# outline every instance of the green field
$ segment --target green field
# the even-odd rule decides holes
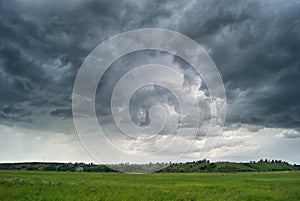
[[[164,173],[142,174],[102,173],[40,172],[18,171],[0,171],[0,201],[28,200],[32,201],[39,200],[58,200],[114,200],[118,201],[127,200],[188,200],[210,200],[214,201],[219,200],[261,200],[265,201],[270,200],[278,200],[287,201],[300,200],[300,171],[288,172],[240,173]]]

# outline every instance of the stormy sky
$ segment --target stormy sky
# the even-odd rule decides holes
[[[300,163],[300,6],[300,2],[296,0],[230,1],[151,1],[141,0],[137,1],[59,0],[48,1],[0,0],[0,162],[15,161],[77,161],[90,162],[94,161],[81,144],[76,132],[72,117],[72,91],[76,75],[84,60],[92,50],[104,41],[117,34],[134,29],[145,28],[163,28],[179,32],[193,39],[205,49],[217,67],[225,86],[227,102],[227,115],[223,134],[214,148],[207,150],[205,156],[213,161],[222,160],[242,161],[257,160],[261,158],[280,159],[293,163]],[[192,96],[197,97],[199,104],[204,112],[209,109],[207,89],[200,76],[185,61],[174,55],[165,52],[146,50],[132,53],[117,60],[99,83],[96,98],[97,117],[109,135],[113,135],[117,132],[111,114],[111,97],[114,87],[124,74],[136,66],[154,63],[171,66],[182,74],[183,79],[179,80],[183,88],[187,88]],[[132,142],[122,141],[118,145],[125,149],[139,150],[140,146],[144,151],[158,149],[161,142],[170,140],[168,133],[174,130],[179,109],[177,100],[168,90],[155,86],[140,88],[134,95],[130,103],[131,119],[140,126],[149,124],[149,108],[156,103],[163,104],[168,113],[174,115],[168,121],[159,141],[136,141]],[[185,160],[197,159],[197,152],[202,143],[200,137],[193,145]],[[181,123],[189,134],[187,130],[196,126],[191,115]],[[203,115],[199,135],[205,131],[208,117]],[[172,148],[175,152],[185,145],[190,138],[186,138]],[[162,153],[166,159],[174,153]]]

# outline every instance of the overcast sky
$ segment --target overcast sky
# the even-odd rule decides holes
[[[291,0],[287,1],[272,0],[190,1],[154,1],[138,0],[134,1],[62,0],[45,1],[0,0],[0,162],[15,161],[77,161],[90,162],[95,161],[81,145],[75,129],[72,117],[72,102],[71,97],[76,74],[87,55],[102,42],[117,34],[137,28],[165,28],[184,34],[197,42],[205,49],[216,65],[224,82],[227,100],[227,116],[223,134],[214,148],[204,151],[207,158],[213,161],[223,160],[242,161],[257,160],[261,158],[280,159],[293,163],[300,163],[300,2]],[[111,114],[110,103],[111,95],[115,85],[122,76],[135,66],[154,63],[170,66],[182,74],[181,87],[188,89],[191,96],[197,97],[199,104],[204,112],[209,110],[207,89],[201,77],[186,63],[180,58],[165,52],[153,51],[144,51],[130,54],[117,60],[99,83],[96,99],[97,116],[108,132],[113,136],[116,131]],[[130,103],[132,119],[138,125],[149,124],[148,112],[151,106],[159,103],[164,105],[169,114],[175,119],[170,118],[158,141],[119,141],[122,149],[149,151],[159,149],[160,144],[170,140],[173,135],[169,135],[176,127],[179,107],[175,97],[164,88],[150,86],[138,89]],[[184,160],[193,160],[197,159],[202,139],[198,137]],[[188,133],[189,129],[195,127],[192,116],[181,123]],[[179,151],[189,143],[188,137],[169,150]],[[203,115],[199,133],[205,132],[208,117]],[[161,153],[166,161],[173,153]],[[105,160],[110,158],[109,153],[102,152],[108,156]]]

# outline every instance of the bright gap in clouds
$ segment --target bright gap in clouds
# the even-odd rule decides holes
[[[210,122],[211,102],[208,91],[204,83],[199,74],[186,62],[178,57],[162,51],[144,50],[128,54],[114,62],[106,73],[105,73],[98,86],[96,105],[97,114],[99,122],[109,140],[117,147],[124,152],[134,154],[146,154],[142,161],[128,161],[132,163],[165,162],[173,161],[175,156],[183,154],[188,147],[193,144],[194,135],[203,137],[206,133]],[[120,103],[116,105],[118,113],[116,119],[113,119],[110,109],[111,105],[111,98],[114,88],[120,79],[127,73],[131,73],[131,70],[139,70],[139,65],[156,64],[163,65],[176,71],[181,76],[173,77],[168,75],[154,70],[140,73],[139,77],[133,79],[145,80],[150,77],[163,78],[165,83],[170,85],[174,88],[171,90],[158,85],[149,84],[138,88],[131,97],[129,104],[129,109],[130,117],[136,127],[145,127],[150,126],[158,129],[162,121],[165,123],[163,128],[155,136],[144,133],[136,133],[136,139],[130,138],[131,134],[125,136],[122,132],[116,125],[116,121],[122,123],[123,120],[118,117],[125,109],[128,103],[124,102],[121,94],[117,95]],[[131,79],[122,84],[124,95],[127,96],[133,84]],[[118,160],[106,161],[104,163],[119,163],[130,159],[125,157]],[[193,160],[201,159],[200,148],[198,147],[199,154]],[[184,97],[184,104],[180,103],[178,97]],[[182,108],[188,112],[185,115],[181,114]],[[153,113],[152,107],[161,107]],[[102,149],[105,149],[103,144],[101,144]],[[178,131],[182,133],[178,137]],[[169,145],[175,140],[175,144]],[[198,129],[198,133],[194,132]],[[197,124],[200,120],[200,125]]]
[[[87,162],[85,163],[95,162],[87,153],[82,146],[76,134],[69,135],[53,132],[46,132],[27,129],[22,129],[1,125],[0,128],[0,154],[1,162],[25,162],[29,161],[54,162]],[[299,163],[298,156],[298,149],[299,137],[297,140],[284,137],[285,133],[294,132],[293,129],[273,128],[265,128],[255,132],[247,130],[245,124],[245,128],[241,127],[233,131],[225,131],[217,146],[214,149],[207,152],[207,158],[213,161],[225,160],[226,161],[244,161],[257,160],[261,158],[279,159],[283,159],[291,163]],[[199,155],[197,145],[201,145],[201,140],[195,142],[191,150],[181,161],[191,161]],[[181,146],[188,142],[183,141]],[[137,143],[134,147],[141,145]],[[108,161],[110,156],[106,155]],[[146,149],[154,148],[151,146]]]

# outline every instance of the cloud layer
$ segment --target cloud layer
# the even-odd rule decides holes
[[[110,37],[128,30],[147,27],[167,28],[184,34],[201,44],[209,54],[218,68],[225,85],[228,105],[228,112],[225,129],[225,138],[220,145],[223,149],[217,147],[213,155],[212,151],[207,155],[216,158],[234,158],[241,150],[249,145],[251,154],[245,159],[263,156],[270,157],[282,155],[272,154],[279,138],[285,142],[279,149],[283,153],[292,153],[295,155],[290,160],[300,162],[300,158],[293,153],[299,149],[287,147],[300,145],[300,95],[299,91],[300,81],[300,3],[296,1],[220,1],[121,1],[71,0],[37,1],[16,1],[2,0],[0,6],[0,123],[3,128],[19,129],[42,130],[49,136],[52,132],[54,139],[57,133],[68,136],[76,135],[72,121],[71,96],[75,77],[85,57],[99,44]],[[96,109],[99,120],[114,129],[110,108],[110,96],[115,85],[121,77],[135,66],[150,63],[156,63],[172,66],[182,73],[183,78],[182,87],[189,89],[191,94],[197,94],[203,110],[207,109],[205,99],[208,94],[204,83],[191,67],[178,57],[160,51],[145,51],[131,54],[116,61],[98,86]],[[178,106],[174,96],[162,89],[155,88],[140,90],[133,99],[131,110],[134,121],[138,124],[149,124],[147,117],[148,104],[161,103],[172,105],[173,114],[178,113]],[[182,125],[188,129],[196,126],[186,118]],[[10,152],[9,146],[2,146],[0,150],[2,154]],[[228,137],[228,133],[241,140],[237,142]],[[264,148],[268,150],[261,155],[254,153]],[[205,132],[205,120],[211,117],[203,115],[203,126]],[[267,139],[272,143],[274,138],[276,143],[267,145],[263,142]],[[20,132],[27,138],[32,138],[27,132]],[[246,135],[256,143],[247,143]],[[258,140],[259,134],[266,136],[264,140]],[[0,135],[4,138],[5,132],[2,128]],[[242,152],[237,158],[243,161]],[[225,146],[230,150],[224,155]],[[0,161],[11,159],[1,157]],[[149,149],[153,149],[152,145],[148,143]],[[10,160],[18,160],[16,156]],[[29,143],[25,139],[24,144]]]

